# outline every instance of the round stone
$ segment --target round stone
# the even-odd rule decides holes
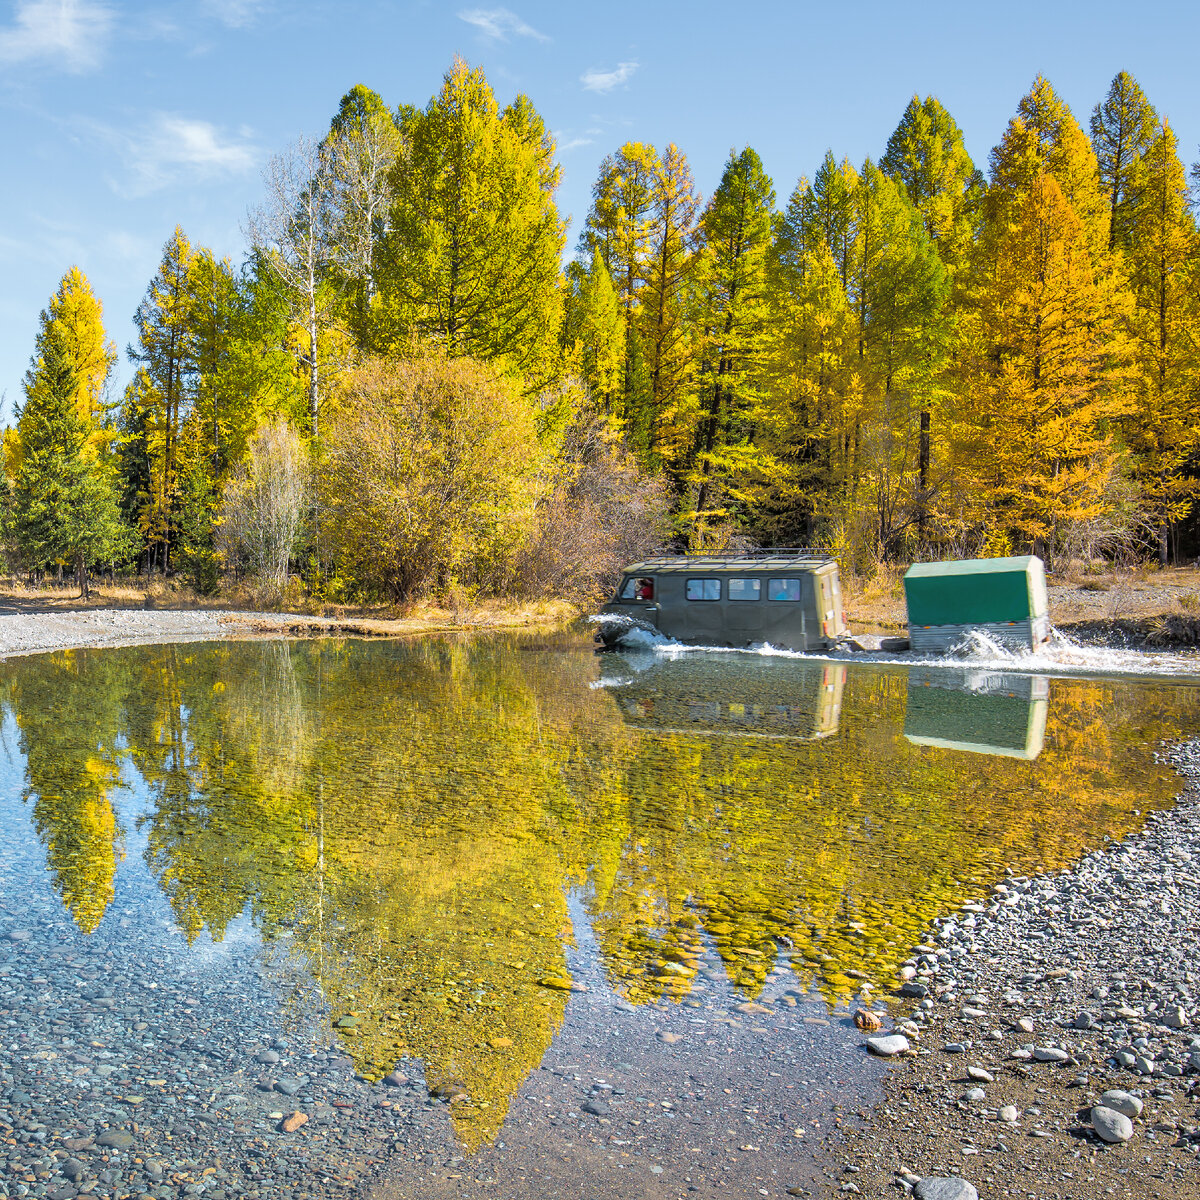
[[[1101,1105],[1092,1108],[1090,1116],[1093,1129],[1104,1141],[1110,1143],[1127,1142],[1133,1137],[1134,1131],[1131,1119],[1122,1113]]]

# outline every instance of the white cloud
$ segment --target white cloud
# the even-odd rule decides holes
[[[528,37],[541,42],[548,42],[552,39],[535,29],[511,11],[505,8],[473,9],[460,11],[457,15],[459,19],[479,29],[485,37],[502,42],[508,41],[509,36]]]
[[[14,25],[0,30],[0,62],[9,63],[49,60],[74,73],[80,73],[99,66],[113,19],[112,10],[105,5],[87,0],[21,0],[16,7]]]
[[[574,149],[594,144],[594,140],[592,137],[580,136],[567,139],[557,145],[558,152],[564,153]]]
[[[245,173],[255,167],[258,160],[257,148],[248,140],[248,131],[240,130],[237,138],[226,137],[212,123],[161,112],[137,130],[123,131],[92,121],[82,122],[85,132],[113,145],[126,173],[111,180],[115,191],[126,196],[144,195],[170,185],[181,178],[204,179]]]
[[[616,87],[625,83],[631,78],[638,66],[637,62],[632,61],[619,63],[615,69],[609,71],[590,69],[579,78],[585,90],[601,93],[607,93]]]
[[[267,7],[266,0],[204,0],[202,10],[217,19],[230,28],[239,29],[252,25],[263,10]]]

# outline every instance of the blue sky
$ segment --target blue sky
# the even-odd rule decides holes
[[[964,129],[969,149],[980,166],[1036,74],[1045,73],[1084,124],[1117,70],[1129,70],[1175,127],[1187,163],[1200,157],[1200,95],[1193,61],[1200,31],[1200,7],[1192,3],[1016,3],[1003,7],[972,2],[826,4],[640,0],[593,3],[469,0],[456,4],[258,0],[165,0],[149,5],[120,0],[21,0],[0,3],[0,387],[8,420],[30,355],[38,313],[70,265],[82,267],[104,303],[107,329],[122,353],[116,388],[131,374],[124,360],[134,310],[177,222],[196,241],[240,261],[245,211],[259,201],[263,161],[300,134],[322,134],[342,94],[356,82],[372,87],[389,103],[426,103],[456,53],[484,68],[502,103],[524,90],[557,136],[563,175],[559,207],[573,218],[568,244],[573,246],[600,159],[625,141],[676,142],[688,156],[701,191],[711,193],[731,147],[755,146],[784,201],[799,175],[812,173],[827,148],[856,162],[879,154],[911,94],[937,94]]]

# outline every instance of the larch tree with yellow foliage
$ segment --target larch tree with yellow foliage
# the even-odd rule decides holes
[[[77,414],[86,427],[90,454],[98,460],[108,458],[115,433],[109,413],[108,385],[117,360],[116,346],[105,334],[101,305],[85,275],[77,266],[72,266],[65,274],[42,314],[35,345],[34,362],[26,376],[26,391],[35,391],[39,385],[36,363],[41,357],[51,335],[66,358],[75,381],[73,401]],[[5,438],[6,467],[11,478],[19,466],[21,454],[19,427]]]
[[[696,377],[698,417],[686,481],[687,494],[681,515],[693,547],[706,548],[724,539],[735,512],[751,505],[763,478],[775,469],[766,452],[755,441],[762,414],[762,382],[767,343],[767,279],[775,192],[756,151],[748,147],[729,156],[719,185],[700,221],[703,246],[698,278],[702,296],[702,345]]]
[[[580,251],[599,254],[611,278],[623,311],[625,348],[620,402],[614,414],[626,429],[635,430],[640,424],[648,386],[645,356],[639,329],[643,284],[650,255],[656,186],[662,164],[653,145],[629,141],[603,160],[592,194],[593,202],[580,239]]]
[[[190,280],[197,254],[179,226],[165,244],[159,270],[150,283],[134,318],[139,337],[137,347],[130,347],[129,356],[139,370],[126,390],[122,419],[126,455],[131,465],[142,470],[127,470],[127,479],[134,491],[131,506],[149,550],[151,571],[157,565],[165,575],[168,570],[179,484],[182,428],[191,406],[191,382],[196,369],[196,331],[193,320],[195,301]]]
[[[1126,268],[1135,303],[1128,324],[1132,342],[1134,371],[1132,405],[1124,421],[1125,439],[1134,456],[1133,473],[1140,490],[1142,506],[1157,535],[1160,563],[1168,560],[1170,526],[1190,511],[1198,484],[1186,469],[1200,442],[1200,348],[1197,344],[1200,316],[1197,284],[1200,280],[1200,249],[1195,221],[1188,207],[1188,190],[1173,131],[1165,120],[1131,176],[1124,219],[1127,230]]]
[[[1103,517],[1110,502],[1108,491],[1118,465],[1117,423],[1126,409],[1125,377],[1115,364],[1121,341],[1115,318],[1119,305],[1113,277],[1097,277],[1090,259],[1088,229],[1067,200],[1053,175],[1046,171],[1008,208],[1014,219],[998,242],[981,294],[972,373],[967,383],[964,425],[967,436],[966,461],[973,519],[985,529],[992,549],[1022,546],[1050,558],[1078,527]]]
[[[446,74],[438,94],[406,123],[404,146],[392,173],[394,185],[378,285],[387,350],[405,352],[414,337],[428,340],[449,355],[501,361],[533,391],[553,378],[557,366],[562,315],[561,257],[566,229],[553,200],[561,173],[554,159],[554,140],[528,98],[520,94],[502,110],[484,74],[458,60]]]

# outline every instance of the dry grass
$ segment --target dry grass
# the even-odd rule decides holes
[[[0,579],[0,611],[34,612],[75,611],[106,608],[252,612],[272,611],[327,619],[341,625],[352,623],[362,624],[365,632],[380,635],[424,629],[464,629],[499,628],[564,622],[579,614],[575,606],[558,599],[510,601],[496,600],[468,601],[458,594],[442,604],[434,600],[413,602],[403,605],[335,605],[305,597],[296,589],[273,603],[260,592],[245,586],[226,588],[212,596],[200,596],[185,584],[159,579],[92,583],[90,600],[82,602],[74,585],[49,585],[33,590],[17,580]]]
[[[906,613],[903,586],[903,577],[907,566],[894,564],[879,564],[868,578],[853,576],[843,581],[843,590],[847,619],[852,628],[863,632],[899,630],[906,627]]]

